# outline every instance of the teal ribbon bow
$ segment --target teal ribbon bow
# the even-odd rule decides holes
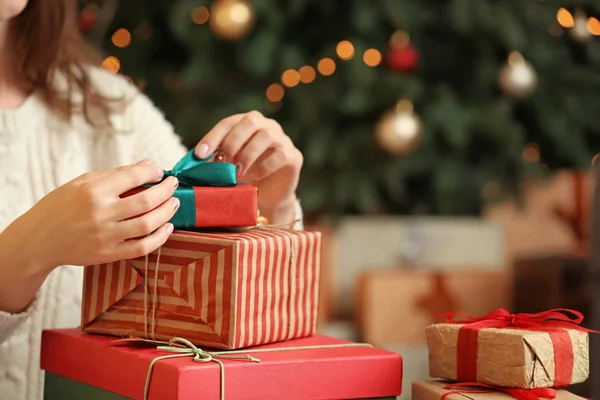
[[[172,170],[165,170],[164,179],[169,176],[177,178],[179,182],[179,186],[173,195],[180,200],[180,207],[170,221],[176,229],[187,229],[194,228],[196,224],[196,215],[195,194],[193,188],[195,186],[229,187],[236,186],[238,182],[236,176],[237,173],[236,166],[230,163],[222,162],[210,162],[215,154],[205,159],[198,159],[192,150],[185,155],[174,167]]]
[[[237,183],[236,174],[237,172],[234,164],[223,162],[211,162],[210,160],[215,157],[215,154],[205,159],[198,159],[194,154],[193,150],[187,153],[174,167],[172,170],[165,170],[165,177],[172,176],[178,179],[181,187],[182,184],[190,186],[209,186],[222,187],[235,186]]]

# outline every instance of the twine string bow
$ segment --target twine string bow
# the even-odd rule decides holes
[[[282,347],[277,347],[257,349],[207,352],[196,346],[188,340],[183,338],[175,337],[168,342],[164,342],[138,338],[131,338],[115,340],[114,342],[120,343],[133,341],[160,344],[157,349],[161,351],[173,353],[168,355],[158,356],[151,361],[147,373],[144,390],[144,400],[148,400],[151,380],[154,367],[156,363],[162,360],[184,357],[192,357],[194,362],[203,363],[214,362],[218,364],[220,369],[220,399],[225,400],[225,364],[220,360],[230,360],[247,361],[256,363],[260,363],[260,359],[251,356],[252,353],[267,353],[274,352],[340,348],[361,347],[372,347],[372,345],[365,343],[350,343],[300,346]]]
[[[169,359],[183,357],[193,357],[193,362],[203,363],[214,362],[218,364],[220,369],[220,386],[221,400],[224,400],[225,381],[224,364],[220,359],[226,359],[246,361],[258,363],[261,360],[248,354],[221,354],[224,352],[207,352],[196,346],[186,339],[176,337],[170,340],[167,345],[161,345],[156,348],[159,350],[174,353],[169,355],[160,356],[153,359],[150,363],[146,379],[144,391],[144,400],[148,399],[151,378],[154,366],[158,361]]]

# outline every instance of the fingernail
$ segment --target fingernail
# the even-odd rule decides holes
[[[171,177],[171,178],[173,182],[173,186],[176,188],[177,188],[179,184],[179,180],[177,178],[173,177]]]
[[[174,197],[171,201],[172,201],[173,208],[176,209],[178,208],[180,204],[180,200],[178,198]]]
[[[166,230],[167,234],[169,234],[169,235],[173,232],[174,228],[174,225],[170,223],[168,225],[167,223]]]
[[[158,179],[162,179],[164,175],[164,171],[160,168],[157,168],[157,175]]]
[[[209,146],[207,144],[203,143],[196,148],[196,156],[200,158],[206,158],[209,154],[208,155],[209,150]]]
[[[147,158],[142,160],[137,163],[139,165],[149,165],[153,163],[153,160],[149,158]]]

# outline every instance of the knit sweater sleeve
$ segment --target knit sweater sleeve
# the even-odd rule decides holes
[[[33,311],[37,308],[39,292],[38,293],[32,302],[28,306],[25,310],[20,313],[14,314],[0,311],[0,344],[6,341],[17,329],[21,325],[30,317]]]

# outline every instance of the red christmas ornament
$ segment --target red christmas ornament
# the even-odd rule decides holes
[[[89,10],[84,10],[80,15],[78,22],[79,30],[85,33],[92,31],[96,25],[97,19],[96,12]]]
[[[419,59],[419,55],[417,50],[412,44],[408,44],[401,48],[395,47],[391,47],[388,49],[387,58],[386,56],[388,66],[395,70],[404,72],[408,72],[412,71],[417,67]]]

